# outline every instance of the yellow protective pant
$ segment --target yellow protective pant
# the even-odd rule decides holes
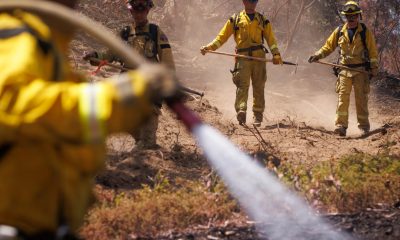
[[[153,113],[150,117],[142,127],[138,129],[132,134],[135,140],[137,146],[140,146],[146,148],[150,148],[156,146],[157,142],[157,138],[156,135],[158,127],[159,121],[159,117],[161,113],[161,109],[159,107],[155,106],[154,107]]]
[[[356,74],[351,77],[347,77],[340,74],[336,85],[336,91],[338,94],[338,104],[336,114],[336,123],[335,123],[337,127],[342,126],[346,128],[348,127],[348,124],[350,97],[351,92],[354,85],[355,100],[357,116],[358,126],[359,128],[368,129],[370,128],[368,106],[368,95],[370,91],[369,76],[365,74]]]
[[[237,88],[236,93],[235,108],[236,112],[243,111],[247,112],[247,106],[248,94],[250,83],[250,78],[252,83],[253,93],[253,112],[264,113],[265,104],[264,89],[267,78],[266,73],[266,62],[253,61],[244,59],[237,59],[233,73],[233,81]]]

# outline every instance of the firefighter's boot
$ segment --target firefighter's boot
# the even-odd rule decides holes
[[[359,127],[359,131],[360,129],[361,136],[363,136],[367,135],[370,131],[371,130],[367,127]]]
[[[263,120],[263,113],[261,112],[254,112],[254,120],[253,125],[256,127],[261,127],[261,124]]]
[[[346,128],[342,126],[338,126],[334,131],[335,134],[339,134],[338,135],[343,137],[347,135],[346,134],[347,128]]]
[[[237,114],[237,119],[240,125],[244,125],[246,122],[246,112],[244,111],[239,111]]]

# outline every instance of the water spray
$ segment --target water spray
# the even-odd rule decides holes
[[[279,181],[265,170],[263,166],[259,165],[246,154],[233,145],[228,139],[214,129],[204,124],[196,114],[185,106],[179,99],[167,100],[167,104],[195,137],[198,143],[203,149],[208,160],[220,175],[230,191],[253,219],[257,222],[259,231],[266,234],[267,238],[271,240],[280,239],[314,239],[333,240],[346,239],[347,237],[334,231],[330,226],[326,224],[309,209],[305,202],[285,188]],[[146,62],[143,57],[135,52],[104,27],[90,19],[71,10],[51,2],[24,0],[1,0],[0,5],[0,11],[13,11],[18,8],[34,13],[42,17],[52,26],[56,25],[76,29],[81,29],[93,36],[131,66],[138,67]]]
[[[207,159],[222,179],[231,193],[236,198],[252,219],[256,221],[257,230],[267,239],[272,240],[292,239],[317,240],[348,240],[351,238],[345,234],[336,232],[332,227],[316,215],[301,198],[290,191],[275,177],[270,173],[263,166],[233,145],[228,139],[215,129],[203,123],[195,113],[179,102],[173,101],[167,102],[168,106],[175,112],[188,129],[195,137],[198,144],[203,149]]]

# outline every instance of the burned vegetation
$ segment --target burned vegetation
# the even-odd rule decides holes
[[[400,1],[362,1],[365,23],[373,29],[378,45],[380,65],[378,77],[372,79],[370,100],[371,134],[360,138],[355,131],[355,116],[351,114],[347,138],[341,138],[333,133],[336,100],[335,85],[336,80],[329,67],[307,64],[307,56],[319,49],[332,30],[341,25],[343,20],[338,13],[342,1],[260,1],[258,8],[273,24],[284,60],[299,63],[296,71],[288,66],[279,67],[268,65],[268,79],[265,91],[266,105],[263,125],[258,128],[237,125],[233,110],[235,89],[229,71],[233,66],[233,59],[216,56],[201,56],[198,48],[212,39],[231,15],[241,10],[242,5],[233,1],[205,1],[164,0],[155,2],[155,7],[150,14],[150,20],[160,26],[168,35],[176,62],[177,74],[183,84],[200,92],[205,92],[205,96],[187,95],[186,102],[205,122],[219,130],[275,178],[303,199],[337,231],[358,239],[400,239],[400,101],[400,34],[398,14],[384,14],[399,12]],[[134,139],[128,134],[113,135],[107,141],[106,169],[96,177],[96,203],[87,216],[80,236],[89,239],[268,239],[240,205],[213,168],[207,161],[205,153],[173,113],[163,106],[157,136],[160,149],[148,150],[136,148]],[[104,24],[116,33],[132,20],[122,1],[99,1],[87,0],[80,3],[79,11]],[[81,59],[81,52],[102,48],[95,40],[83,34],[78,34],[71,47],[70,61],[85,74],[97,70]],[[94,81],[117,74],[120,71],[105,65],[90,78]],[[233,52],[233,42],[228,42],[227,52]],[[311,232],[308,239],[319,239]],[[266,198],[264,204],[271,204]],[[335,55],[330,62],[337,60]]]

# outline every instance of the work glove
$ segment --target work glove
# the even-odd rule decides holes
[[[371,68],[370,70],[370,74],[372,77],[376,77],[377,76],[379,71],[378,68]]]
[[[273,64],[276,65],[282,65],[283,63],[282,59],[280,54],[274,54],[273,57]]]
[[[318,55],[312,55],[314,56],[310,56],[308,60],[309,63],[312,63],[317,61],[321,59],[322,58]]]
[[[143,76],[147,86],[150,99],[154,104],[160,104],[163,100],[168,101],[179,100],[183,95],[179,90],[180,88],[177,80],[175,74],[164,66],[157,64],[145,64],[140,67],[137,71]]]
[[[98,66],[99,64],[100,63],[90,60],[92,58],[96,58],[97,60],[98,56],[98,53],[96,51],[92,51],[90,52],[85,54],[83,58],[83,60],[88,61],[89,61],[89,63],[93,66]]]
[[[202,46],[200,49],[201,54],[204,55],[208,52],[205,51],[209,51],[212,50],[210,47],[206,46]]]

